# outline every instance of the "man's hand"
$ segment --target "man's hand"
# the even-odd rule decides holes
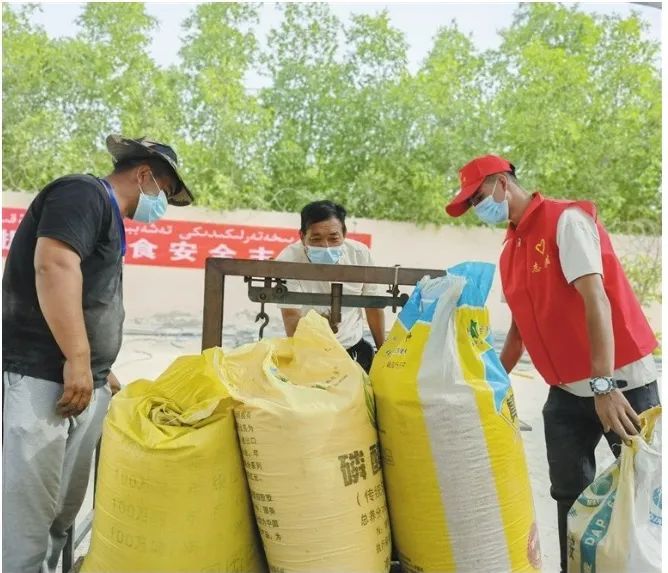
[[[112,397],[121,390],[121,385],[118,379],[111,370],[107,378],[107,381],[111,389]]]
[[[637,434],[641,424],[640,419],[623,394],[619,389],[615,389],[609,393],[604,395],[595,395],[595,409],[605,432],[614,431],[626,444],[630,440],[630,436]]]
[[[500,355],[500,360],[504,368],[508,374],[513,370],[524,352],[524,344],[514,319],[513,319],[506,337],[502,351]]]
[[[64,417],[76,416],[85,410],[89,403],[93,392],[93,380],[90,365],[90,361],[87,357],[73,360],[66,360],[63,371],[64,387],[64,391],[61,398],[57,403],[57,410]]]
[[[365,313],[368,325],[374,340],[377,350],[385,343],[385,310],[380,308],[366,308]]]

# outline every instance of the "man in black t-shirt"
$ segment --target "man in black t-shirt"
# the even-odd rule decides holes
[[[160,220],[169,205],[186,206],[194,200],[177,171],[177,156],[171,147],[144,139],[134,140],[111,134],[106,141],[114,163],[114,172],[102,179],[89,175],[69,175],[51,182],[33,200],[17,230],[7,256],[2,282],[3,314],[3,570],[13,573],[55,571],[68,528],[72,525],[86,494],[94,448],[101,434],[102,424],[116,380],[110,370],[120,350],[124,315],[122,296],[122,258],[125,251],[124,217],[148,223]]]

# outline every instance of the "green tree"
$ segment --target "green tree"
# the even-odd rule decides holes
[[[87,3],[78,21],[80,30],[74,38],[51,39],[29,19],[35,6],[3,4],[3,187],[36,190],[51,179],[69,171],[103,172],[110,166],[103,139],[111,131],[166,139],[175,145],[199,202],[215,207],[296,210],[311,199],[327,196],[342,202],[357,216],[418,222],[479,224],[474,216],[447,220],[441,208],[457,185],[457,169],[474,155],[492,152],[506,155],[518,165],[520,181],[528,188],[541,187],[550,197],[594,199],[607,226],[614,231],[660,233],[661,95],[657,43],[644,40],[640,19],[589,15],[572,6],[538,3],[520,5],[499,49],[481,54],[453,22],[438,31],[430,52],[416,74],[408,73],[406,38],[392,26],[387,13],[356,15],[344,24],[335,17],[326,3],[281,4],[282,22],[270,32],[262,50],[254,33],[258,23],[259,4],[211,3],[196,6],[185,23],[180,61],[166,70],[158,67],[147,52],[157,25],[141,4]],[[271,84],[256,95],[244,87],[249,72],[264,72]]]
[[[625,250],[621,254],[620,258],[626,274],[638,299],[644,307],[656,302],[660,303],[662,299],[661,289],[662,281],[662,255],[661,236],[642,234],[649,225],[646,221],[641,220],[627,223],[626,227],[630,234],[625,237]]]
[[[257,41],[251,29],[258,23],[258,4],[215,3],[198,5],[184,24],[185,40],[181,52],[183,76],[181,108],[188,111],[184,124],[188,140],[184,155],[200,203],[227,208],[266,208],[264,195],[269,183],[264,171],[264,147],[269,118],[267,111],[260,106],[255,96],[247,93],[244,87],[245,75],[257,61],[259,53]]]
[[[3,146],[3,188],[34,191],[50,179],[54,153],[58,153],[59,145],[68,139],[63,132],[67,114],[61,106],[58,97],[64,71],[57,47],[48,38],[45,32],[31,24],[30,17],[36,6],[31,5],[15,6],[3,3],[3,124],[2,128]]]
[[[143,4],[88,3],[77,21],[81,31],[73,38],[49,39],[43,29],[30,24],[29,17],[33,7],[15,9],[3,4],[3,102],[6,107],[3,119],[4,169],[3,182],[7,188],[36,191],[53,178],[72,171],[107,172],[111,165],[103,144],[105,136],[113,131],[139,136],[149,133],[157,137],[174,133],[173,116],[167,106],[173,72],[163,73],[146,53],[156,21],[145,13]]]
[[[635,16],[626,18],[589,15],[571,7],[547,3],[521,4],[510,28],[502,33],[504,40],[499,52],[491,56],[497,88],[494,100],[495,128],[492,133],[490,150],[503,152],[519,163],[521,180],[543,189],[551,196],[563,198],[586,198],[596,201],[604,221],[610,229],[623,232],[628,221],[648,221],[645,232],[658,232],[660,228],[661,82],[656,63],[658,45],[642,39],[643,23]]]
[[[321,155],[321,160],[326,177],[326,188],[339,200],[359,216],[374,217],[388,212],[388,202],[396,203],[397,188],[407,188],[404,171],[410,161],[411,143],[409,134],[413,120],[411,101],[403,98],[411,80],[407,67],[407,44],[403,33],[391,27],[387,12],[383,11],[375,15],[355,15],[343,30],[346,49],[342,56],[342,81],[346,91],[334,108]]]
[[[493,125],[489,112],[493,91],[490,85],[491,80],[483,57],[476,51],[471,39],[457,29],[456,23],[452,22],[447,26],[440,28],[435,37],[433,46],[417,75],[412,93],[418,108],[415,131],[420,139],[419,157],[429,170],[429,183],[431,190],[430,211],[422,218],[437,223],[444,222],[443,205],[452,195],[459,185],[458,169],[471,158],[486,152]],[[448,223],[478,223],[473,215],[458,219],[448,219]]]
[[[260,95],[263,106],[271,113],[272,123],[269,133],[267,155],[268,170],[271,177],[270,202],[273,209],[297,209],[313,198],[320,197],[328,191],[321,165],[322,155],[328,153],[327,141],[331,139],[329,132],[338,118],[337,109],[343,102],[348,92],[343,67],[338,56],[339,46],[338,35],[341,31],[341,23],[331,12],[327,4],[317,3],[287,3],[280,6],[284,18],[280,25],[268,33],[267,49],[263,59],[264,69],[271,81],[271,86],[263,90]]]

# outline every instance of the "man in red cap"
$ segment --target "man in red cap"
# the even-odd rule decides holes
[[[450,216],[459,217],[472,207],[483,222],[492,225],[509,223],[499,265],[503,292],[512,314],[512,321],[500,359],[508,373],[514,368],[526,348],[535,366],[550,387],[543,413],[552,497],[557,501],[562,573],[566,572],[569,543],[567,536],[567,515],[574,501],[596,476],[595,448],[604,435],[615,455],[620,454],[620,440],[637,433],[638,413],[659,404],[656,367],[652,354],[657,342],[613,249],[609,235],[597,218],[595,205],[586,201],[564,201],[549,199],[538,193],[530,194],[519,185],[512,163],[496,155],[485,155],[471,160],[459,172],[461,189],[445,209]]]

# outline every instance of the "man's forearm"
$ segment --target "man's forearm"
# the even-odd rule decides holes
[[[614,340],[610,304],[606,294],[602,294],[590,296],[585,299],[585,312],[591,355],[591,377],[612,376],[614,368]]]
[[[367,321],[375,343],[377,348],[381,347],[385,340],[385,314],[383,309],[373,308],[365,308]]]
[[[85,325],[82,303],[82,277],[80,268],[54,263],[35,264],[36,289],[40,307],[47,323],[57,343],[66,359],[90,361],[90,348]]]
[[[614,368],[614,338],[610,303],[604,288],[601,275],[591,274],[580,277],[574,281],[573,285],[580,295],[584,304],[587,333],[590,347],[591,363],[591,377],[612,376]]]
[[[593,279],[581,281],[576,287],[582,296],[585,308],[585,313],[591,356],[591,377],[608,377],[613,375],[614,369],[614,337],[610,302],[604,290],[600,276],[596,275]],[[594,396],[594,406],[604,432],[614,431],[623,440],[628,443],[631,436],[638,433],[641,422],[637,414],[622,392],[617,388],[609,392]]]

